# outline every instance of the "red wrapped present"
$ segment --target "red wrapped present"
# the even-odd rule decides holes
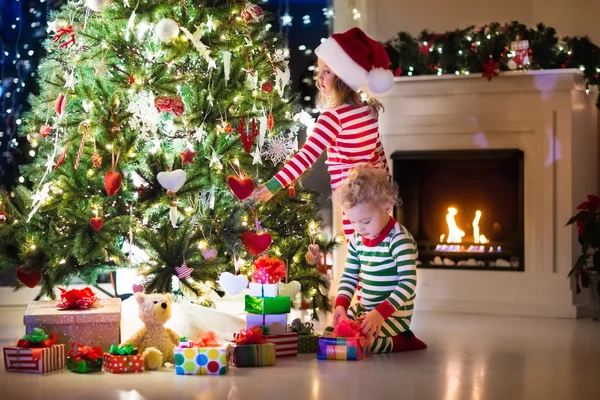
[[[108,353],[104,354],[103,366],[104,370],[113,373],[123,373],[144,372],[144,360],[143,356],[139,354],[136,348],[131,344],[120,346],[113,345]]]
[[[23,339],[19,340],[17,346],[3,348],[5,370],[9,372],[42,373],[65,368],[66,352],[64,344],[56,344],[57,337],[54,335],[47,336],[44,331],[40,329],[35,329],[32,333],[23,337]]]
[[[287,334],[275,335],[267,335],[266,338],[267,342],[275,344],[276,348],[276,357],[292,357],[297,356],[298,352],[298,333],[285,333]]]

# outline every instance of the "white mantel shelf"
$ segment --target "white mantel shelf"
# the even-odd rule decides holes
[[[380,97],[386,111],[380,116],[380,129],[383,145],[388,158],[396,151],[503,149],[521,149],[524,153],[524,177],[525,271],[475,271],[432,269],[418,269],[416,309],[430,311],[444,311],[574,318],[587,314],[588,293],[576,295],[566,275],[580,251],[574,227],[564,227],[579,203],[585,200],[588,194],[598,192],[598,141],[597,90],[592,86],[588,95],[583,74],[577,69],[557,70],[503,72],[489,81],[480,74],[402,77],[396,78],[393,90]],[[343,254],[335,258],[335,276],[339,277],[344,265]]]

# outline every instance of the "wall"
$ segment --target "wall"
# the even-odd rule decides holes
[[[415,35],[426,29],[433,31],[442,31],[465,27],[471,25],[480,25],[496,21],[501,22],[518,21],[531,26],[542,22],[557,29],[559,36],[589,35],[595,43],[600,44],[600,25],[597,21],[597,17],[600,13],[600,1],[595,0],[464,0],[333,0],[336,12],[335,31],[343,31],[357,24],[377,40],[386,41],[402,30]],[[355,7],[361,14],[361,19],[355,22],[352,17],[352,11]]]

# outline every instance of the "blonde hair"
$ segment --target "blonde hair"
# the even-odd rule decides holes
[[[330,95],[324,95],[321,90],[319,81],[315,76],[316,85],[319,90],[316,101],[317,107],[322,110],[340,105],[347,104],[358,106],[367,105],[369,106],[373,115],[377,117],[379,113],[385,111],[383,104],[376,99],[370,97],[364,102],[360,94],[351,88],[336,75],[334,75],[331,88],[333,93]],[[314,71],[318,71],[317,67]]]
[[[386,170],[373,167],[369,165],[361,165],[349,170],[348,176],[339,187],[335,189],[333,196],[340,204],[342,208],[349,209],[361,204],[371,203],[384,208],[390,205],[401,204],[400,200],[398,196],[398,189],[396,185],[390,181]]]

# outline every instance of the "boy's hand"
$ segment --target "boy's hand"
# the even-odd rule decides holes
[[[265,203],[270,200],[273,196],[273,195],[266,186],[265,184],[262,184],[254,191],[251,198],[255,201],[257,202],[261,202]]]
[[[344,307],[340,306],[336,306],[334,312],[334,319],[333,324],[334,328],[338,323],[338,320],[342,317],[346,317],[347,315],[347,313]]]
[[[363,333],[367,336],[371,335],[375,337],[379,336],[382,326],[385,320],[381,314],[375,309],[373,309],[365,315],[363,320],[361,326]]]

